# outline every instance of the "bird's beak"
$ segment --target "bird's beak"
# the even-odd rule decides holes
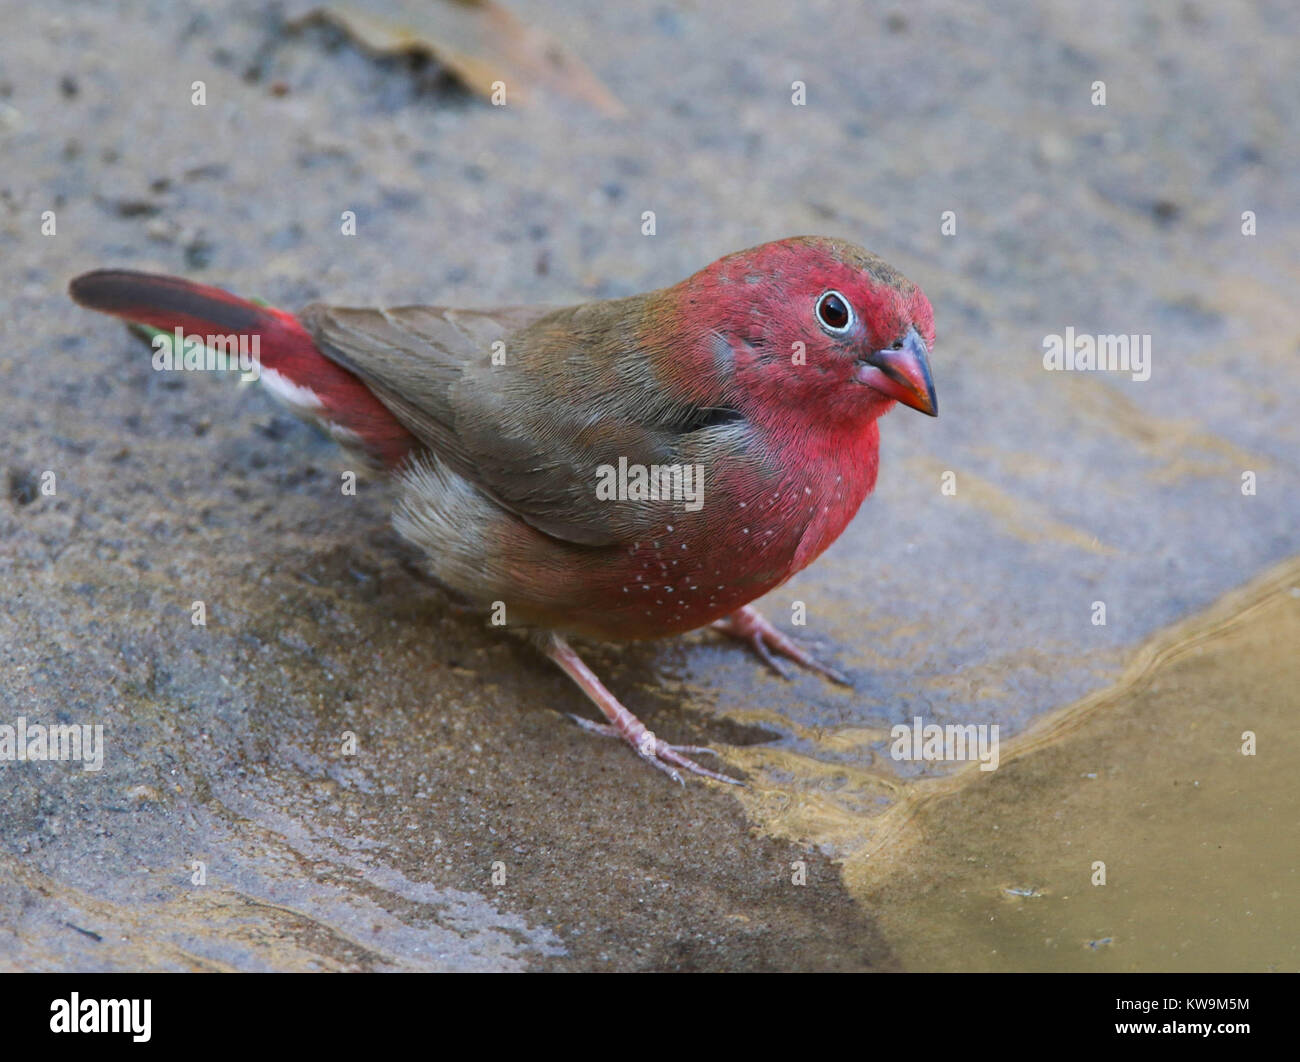
[[[858,381],[910,407],[932,416],[937,416],[937,402],[924,342],[913,327],[907,333],[901,349],[885,349],[871,353],[861,360],[856,375]]]

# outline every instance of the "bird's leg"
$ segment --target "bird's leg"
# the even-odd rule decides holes
[[[746,605],[727,616],[714,622],[711,626],[733,637],[748,642],[757,654],[766,664],[783,677],[791,677],[772,652],[788,657],[803,667],[816,672],[837,683],[848,686],[852,685],[847,677],[837,670],[820,662],[766,619],[752,606]]]
[[[642,758],[684,786],[678,767],[699,775],[729,784],[744,784],[737,780],[698,765],[688,756],[706,753],[716,755],[715,750],[699,746],[672,746],[660,740],[637,719],[599,680],[570,645],[559,635],[552,633],[546,637],[542,647],[547,656],[569,675],[609,720],[609,724],[599,724],[577,716],[571,716],[583,727],[606,736],[619,737],[632,746]]]

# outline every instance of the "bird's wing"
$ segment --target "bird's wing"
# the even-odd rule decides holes
[[[327,355],[356,374],[412,433],[460,474],[504,507],[550,536],[585,545],[603,545],[645,538],[693,499],[605,498],[597,493],[602,476],[607,488],[621,458],[645,469],[697,465],[703,456],[724,452],[731,433],[744,433],[748,427],[733,409],[688,404],[668,398],[646,356],[632,346],[617,321],[598,316],[618,313],[618,302],[554,310],[531,308],[474,311],[418,306],[382,310],[308,306],[300,316]]]

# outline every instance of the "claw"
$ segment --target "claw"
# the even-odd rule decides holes
[[[660,740],[651,731],[643,729],[640,738],[634,741],[638,753],[646,760],[684,785],[681,775],[674,769],[674,764],[694,774],[727,784],[744,785],[740,781],[703,767],[688,757],[685,753],[709,752],[715,754],[712,750],[696,746],[674,746]]]
[[[789,672],[774,656],[772,650],[794,661],[801,666],[820,674],[838,684],[852,687],[849,679],[838,670],[817,660],[796,642],[773,625],[751,606],[744,606],[732,614],[714,622],[712,626],[729,635],[748,642],[763,662],[784,678],[790,678]]]
[[[755,633],[749,638],[749,643],[760,658],[768,667],[781,677],[788,680],[792,678],[789,671],[770,651],[761,634]]]
[[[608,737],[620,737],[619,732],[611,725],[598,723],[573,713],[566,713],[574,722],[589,731]]]

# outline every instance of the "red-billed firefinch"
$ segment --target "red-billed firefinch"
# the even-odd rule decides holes
[[[555,309],[455,310],[431,305],[369,310],[312,304],[295,316],[178,278],[115,270],[90,272],[72,281],[71,294],[82,305],[165,330],[259,336],[262,380],[294,409],[386,466],[401,484],[396,529],[425,550],[435,579],[475,606],[504,608],[508,623],[535,630],[541,647],[597,704],[609,724],[587,726],[626,739],[642,757],[681,781],[677,767],[727,782],[689,757],[708,750],[667,744],[648,731],[596,678],[565,639],[569,634],[612,640],[660,637],[711,624],[748,642],[775,668],[774,651],[842,682],[747,605],[806,566],[837,538],[876,483],[879,418],[897,401],[933,415],[937,409],[927,358],[934,341],[932,308],[922,291],[878,257],[842,240],[806,237],[778,241],[724,257],[675,286],[632,297]]]

